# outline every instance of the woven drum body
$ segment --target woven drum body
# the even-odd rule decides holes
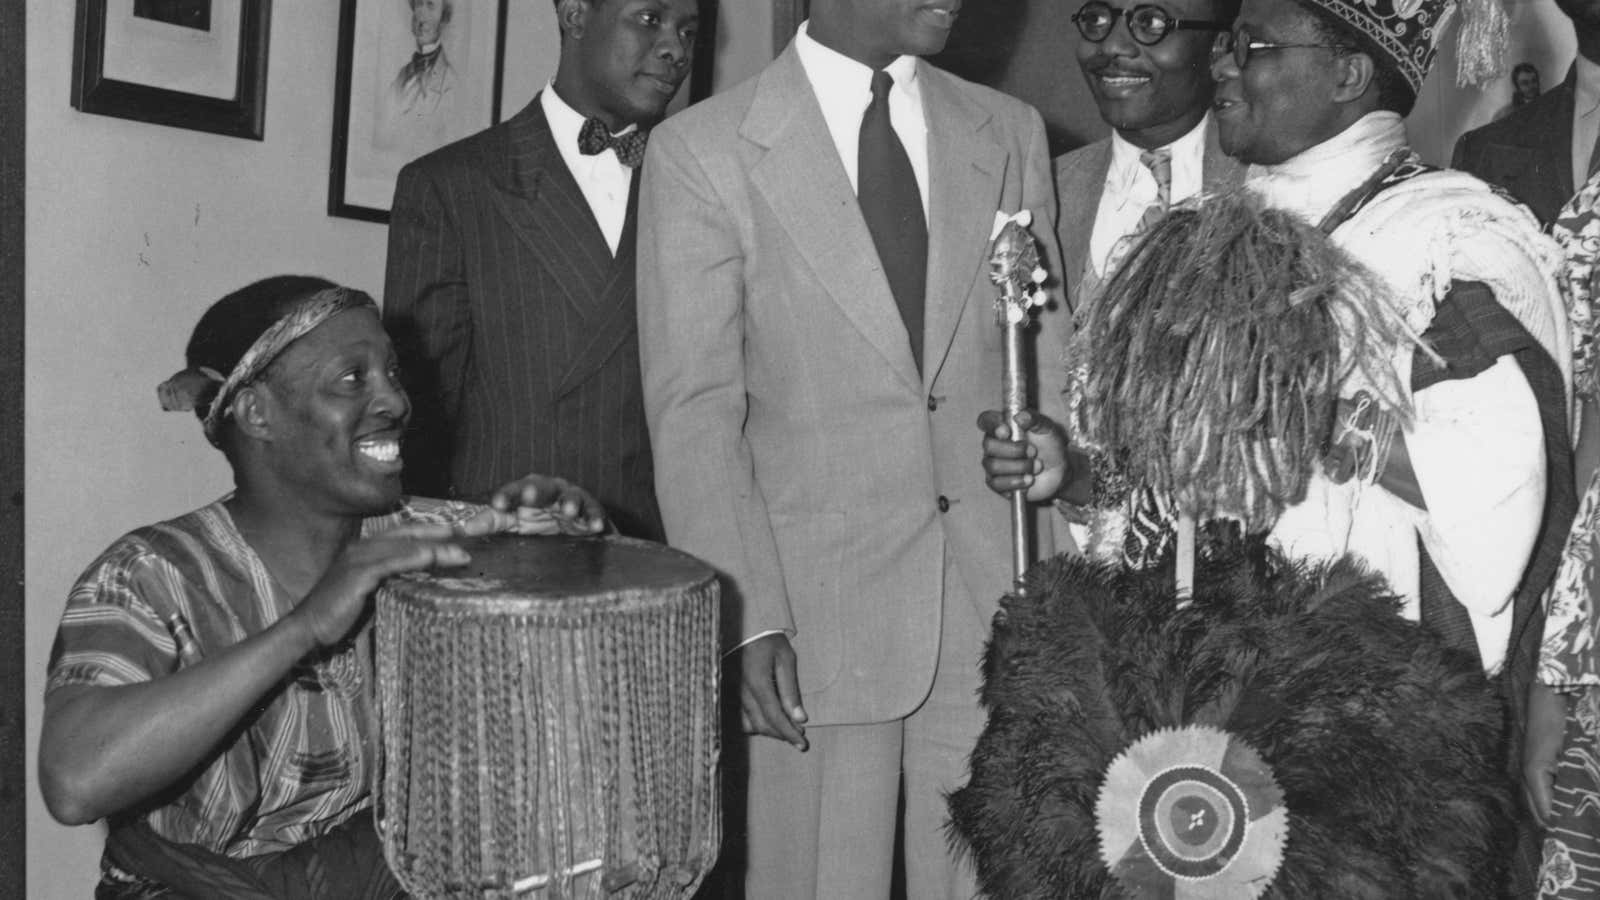
[[[473,559],[465,568],[392,578],[377,592],[377,666],[384,763],[377,810],[390,866],[407,889],[417,897],[688,898],[714,861],[720,839],[718,792],[718,586],[713,572],[694,558],[657,544],[627,538],[494,537],[463,542]]]

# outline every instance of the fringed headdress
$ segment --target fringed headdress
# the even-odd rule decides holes
[[[377,307],[372,298],[363,292],[340,286],[331,286],[309,295],[294,305],[260,334],[226,375],[211,367],[190,365],[158,386],[158,395],[163,409],[170,411],[194,411],[201,416],[205,434],[213,446],[219,446],[221,426],[228,416],[232,399],[239,389],[255,381],[288,346],[338,314],[352,309]]]

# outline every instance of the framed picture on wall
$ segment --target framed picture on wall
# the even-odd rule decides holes
[[[332,215],[387,223],[396,179],[401,166],[427,152],[499,122],[507,0],[342,0],[335,97],[333,146],[328,211]]]
[[[263,138],[271,0],[78,0],[71,104],[80,111],[259,140]]]

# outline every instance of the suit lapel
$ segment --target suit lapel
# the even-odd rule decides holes
[[[929,384],[936,379],[986,260],[994,213],[998,211],[1007,153],[983,132],[991,116],[959,93],[953,80],[927,63],[918,62],[928,138],[930,193],[929,256],[924,335],[924,367]],[[1009,215],[1020,210],[1002,210]]]
[[[824,290],[906,384],[920,392],[921,386],[904,325],[877,258],[856,198],[793,43],[760,77],[750,109],[741,127],[742,136],[769,150],[751,169],[752,185],[768,204]]]
[[[1556,173],[1559,197],[1570,198],[1575,194],[1577,189],[1573,181],[1572,134],[1576,95],[1576,63],[1565,80],[1554,90],[1562,92],[1562,102],[1549,104],[1537,131],[1543,135],[1535,142],[1542,157],[1541,163],[1547,170]]]
[[[596,317],[595,300],[607,282],[615,260],[577,183],[560,155],[537,97],[511,121],[504,179],[490,197],[525,247],[549,275],[559,295],[586,321]]]
[[[1081,304],[1080,292],[1084,275],[1088,270],[1090,242],[1111,160],[1111,147],[1108,139],[1093,144],[1076,158],[1057,168],[1057,183],[1060,224],[1058,235],[1063,255],[1063,283],[1067,286],[1068,304],[1075,311]]]

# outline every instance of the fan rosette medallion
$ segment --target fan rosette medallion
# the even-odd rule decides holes
[[[1271,769],[1251,746],[1223,730],[1203,726],[1156,730],[1131,745],[1110,764],[1096,803],[1096,818],[1102,859],[1131,900],[1255,900],[1270,886],[1281,864],[1288,833],[1287,810]]]

